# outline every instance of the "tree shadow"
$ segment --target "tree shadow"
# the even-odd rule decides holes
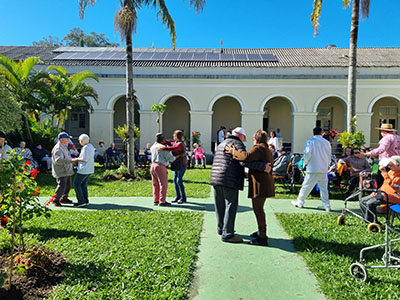
[[[88,262],[84,264],[80,264],[68,263],[65,270],[66,276],[68,280],[73,284],[81,284],[82,282],[86,283],[93,282],[97,282],[101,281],[101,278],[104,278],[104,274],[108,274],[111,270],[110,267],[106,266],[104,262],[100,261],[94,262]]]
[[[297,251],[292,240],[289,239],[275,238],[268,237],[268,246],[264,248],[275,248],[288,252],[293,253],[297,252]],[[247,235],[239,235],[245,240],[251,241],[253,238]],[[245,244],[250,246],[255,247],[255,246],[248,243]]]
[[[179,206],[175,205],[169,206],[172,208],[184,208],[190,210],[204,211],[209,212],[213,212],[215,211],[215,207],[214,203],[204,203],[190,202],[190,205],[189,203],[185,204],[180,204]],[[245,206],[238,205],[237,213],[252,211],[252,208]]]
[[[62,229],[46,228],[34,227],[30,227],[25,231],[28,233],[37,235],[39,241],[45,241],[53,239],[62,238],[75,237],[79,239],[89,238],[93,238],[93,234],[86,232],[80,231],[66,230]]]
[[[93,203],[95,204],[89,203],[89,205],[82,209],[99,210],[109,210],[124,209],[138,211],[145,211],[154,210],[151,208],[143,207],[139,206],[129,205],[122,205],[111,203],[105,203],[101,204]],[[71,207],[72,208],[76,209],[77,208]]]

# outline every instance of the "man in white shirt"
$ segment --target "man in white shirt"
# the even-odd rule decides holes
[[[328,189],[328,178],[327,176],[329,165],[331,158],[331,146],[329,142],[322,137],[322,128],[314,128],[313,130],[314,136],[306,141],[304,151],[304,164],[306,167],[306,174],[300,191],[296,201],[291,201],[291,204],[301,209],[304,205],[305,199],[310,193],[315,185],[318,184],[322,202],[322,206],[317,207],[328,212],[330,211],[330,205]]]

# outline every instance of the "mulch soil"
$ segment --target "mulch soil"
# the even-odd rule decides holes
[[[12,286],[11,290],[8,290],[8,277],[2,289],[0,287],[0,300],[41,300],[50,296],[52,291],[53,286],[57,285],[64,277],[63,270],[66,265],[66,260],[61,254],[47,249],[46,252],[49,258],[49,261],[43,269],[34,267],[29,269],[25,274],[13,274],[12,279]],[[9,263],[9,253],[5,252],[0,249],[0,269],[8,269]]]

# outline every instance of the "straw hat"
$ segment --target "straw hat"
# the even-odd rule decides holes
[[[393,126],[394,125],[390,124],[383,123],[380,128],[376,128],[376,129],[386,131],[391,131],[395,132],[398,130],[394,129],[393,130]]]

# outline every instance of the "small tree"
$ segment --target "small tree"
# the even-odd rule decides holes
[[[157,114],[158,132],[161,132],[160,122],[161,118],[161,114],[167,111],[167,105],[163,104],[160,104],[156,103],[151,106],[151,110],[152,112],[156,112]]]
[[[2,131],[6,132],[10,132],[16,130],[20,130],[22,122],[22,116],[23,112],[20,107],[13,95],[9,91],[5,86],[5,82],[0,79],[0,127]]]
[[[356,117],[353,117],[352,120],[351,127],[352,127],[350,132],[344,131],[340,133],[338,138],[338,142],[341,143],[343,148],[361,148],[365,143],[365,137],[362,131],[357,131],[356,128]]]

